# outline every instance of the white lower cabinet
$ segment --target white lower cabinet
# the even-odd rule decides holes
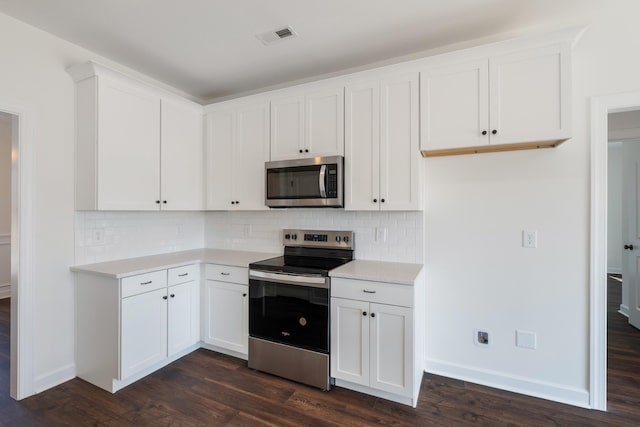
[[[195,264],[125,277],[120,279],[85,273],[76,275],[77,376],[110,392],[115,392],[198,347],[200,331],[199,291],[200,265]]]
[[[417,402],[422,370],[418,364],[419,357],[415,343],[417,337],[414,330],[413,286],[334,278],[332,282],[331,315],[331,376],[335,378],[336,385],[415,406]],[[401,302],[404,306],[379,303],[381,301]]]
[[[205,279],[203,301],[205,305],[204,311],[205,315],[203,320],[204,328],[203,341],[215,350],[246,359],[248,354],[248,268],[207,264],[205,268]]]

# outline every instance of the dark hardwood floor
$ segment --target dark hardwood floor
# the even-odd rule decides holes
[[[170,426],[417,426],[435,425],[446,426],[482,425],[491,426],[538,426],[551,425],[574,426],[640,426],[640,332],[629,326],[625,318],[617,313],[620,302],[620,284],[609,282],[609,412],[592,411],[428,374],[424,375],[419,403],[417,409],[336,387],[328,393],[247,369],[244,361],[205,350],[199,350],[160,370],[113,395],[78,379],[73,380],[19,402],[8,397],[9,377],[9,300],[0,300],[0,426]]]

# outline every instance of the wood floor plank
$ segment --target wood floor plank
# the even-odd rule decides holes
[[[608,308],[608,362],[609,412],[593,411],[430,374],[424,374],[419,404],[414,408],[337,387],[327,392],[249,369],[245,361],[202,349],[196,351],[114,394],[108,393],[78,378],[19,402],[8,397],[9,377],[9,300],[0,300],[0,426],[85,426],[93,425],[122,427],[161,426],[247,426],[255,427],[294,426],[584,426],[617,426],[624,427],[640,425],[640,331],[628,325],[627,319],[617,312],[621,299],[621,288],[618,282],[610,282]],[[3,318],[7,334],[1,335]]]

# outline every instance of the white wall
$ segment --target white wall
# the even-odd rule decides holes
[[[622,142],[610,142],[608,146],[607,183],[608,188],[607,235],[607,272],[621,274],[622,272],[623,239],[622,232]]]
[[[72,65],[90,60],[97,61],[135,76],[141,75],[99,56],[0,13],[0,51],[2,59],[0,70],[0,104],[21,105],[31,114],[30,140],[34,164],[31,170],[26,171],[33,186],[33,194],[21,195],[33,200],[33,222],[30,226],[34,235],[34,242],[26,242],[33,261],[34,270],[30,280],[33,291],[32,317],[34,328],[33,346],[35,387],[37,392],[75,375],[74,356],[74,302],[73,279],[68,267],[76,263],[74,256],[74,229],[75,225],[74,198],[74,83],[65,70]],[[116,249],[114,256],[124,252]],[[100,254],[87,254],[98,258]],[[101,255],[108,256],[107,250]]]
[[[6,114],[0,113],[0,298],[2,298],[10,296],[11,250],[10,244],[11,224],[11,171],[12,131],[11,116]]]
[[[575,49],[573,59],[573,138],[555,149],[426,159],[426,180],[427,340],[427,366],[431,371],[588,406],[589,292],[589,210],[590,96],[640,89],[640,57],[631,53],[640,51],[640,39],[637,34],[637,17],[640,13],[640,2],[626,1],[602,2],[602,6],[589,11],[592,19],[589,29]],[[537,333],[537,350],[515,347],[516,328]],[[474,328],[488,328],[492,341],[488,349],[473,345],[472,336]],[[522,229],[538,230],[538,249],[522,249],[521,244]]]
[[[382,260],[415,263],[423,263],[423,212],[350,212],[339,209],[290,209],[272,210],[263,212],[208,212],[206,218],[206,233],[205,242],[207,247],[273,252],[279,253],[283,250],[282,228],[351,230],[355,232],[355,259]],[[387,228],[387,242],[375,241],[375,228]]]

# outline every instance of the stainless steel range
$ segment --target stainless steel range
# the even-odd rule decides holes
[[[248,367],[328,390],[330,389],[330,334],[330,284],[329,271],[352,260],[354,248],[354,233],[349,231],[283,230],[284,255],[249,264],[249,348]]]

